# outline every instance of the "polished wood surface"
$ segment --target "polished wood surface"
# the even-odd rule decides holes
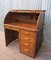
[[[12,23],[4,24],[5,28],[10,29],[14,28],[12,29],[19,28],[30,30],[35,31],[37,30],[37,25],[35,24],[31,24],[25,23],[21,23],[17,22],[19,23]]]
[[[12,10],[8,12],[5,18],[4,23],[5,37],[6,46],[8,46],[8,44],[10,44],[13,40],[18,39],[19,39],[20,52],[31,57],[35,57],[36,56],[38,51],[42,44],[43,38],[43,34],[44,20],[45,10]]]

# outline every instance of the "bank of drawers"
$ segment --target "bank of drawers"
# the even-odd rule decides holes
[[[36,36],[36,32],[33,32],[25,30],[21,30],[20,37],[20,51],[23,53],[32,57],[34,57],[35,53],[35,48]]]

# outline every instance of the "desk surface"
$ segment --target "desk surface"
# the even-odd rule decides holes
[[[37,25],[36,24],[32,24],[24,23],[11,23],[7,24],[3,24],[5,25],[15,27],[25,29],[33,31],[36,31],[37,29]]]

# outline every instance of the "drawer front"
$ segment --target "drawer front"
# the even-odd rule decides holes
[[[34,37],[34,32],[29,31],[25,30],[21,30],[21,34],[27,36]]]
[[[24,46],[21,45],[20,50],[21,52],[27,55],[30,54],[27,52],[29,52],[28,48]]]
[[[29,56],[34,57],[35,55],[35,49],[29,49]]]
[[[21,35],[20,38],[21,42],[22,41],[28,42],[35,43],[36,39],[35,37],[31,37],[23,35]]]
[[[30,43],[25,42],[21,42],[20,45],[28,48],[29,44]]]
[[[29,47],[30,49],[34,49],[35,47],[35,43],[29,43]]]
[[[5,26],[7,25],[3,26],[7,29],[18,31],[19,31],[19,29],[15,27],[9,26]]]
[[[25,46],[23,47],[27,47],[30,48],[28,47],[33,48],[35,47],[35,43],[31,43],[26,41],[20,41],[20,45]]]
[[[27,42],[29,42],[29,39],[31,39],[22,35],[20,37],[20,41]]]

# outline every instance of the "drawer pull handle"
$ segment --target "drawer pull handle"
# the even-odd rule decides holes
[[[24,38],[27,40],[29,40],[29,38]]]
[[[23,43],[27,46],[29,45],[27,43]]]
[[[28,52],[27,48],[26,50],[25,48],[24,51]]]
[[[29,35],[30,33],[25,32],[25,34]]]

